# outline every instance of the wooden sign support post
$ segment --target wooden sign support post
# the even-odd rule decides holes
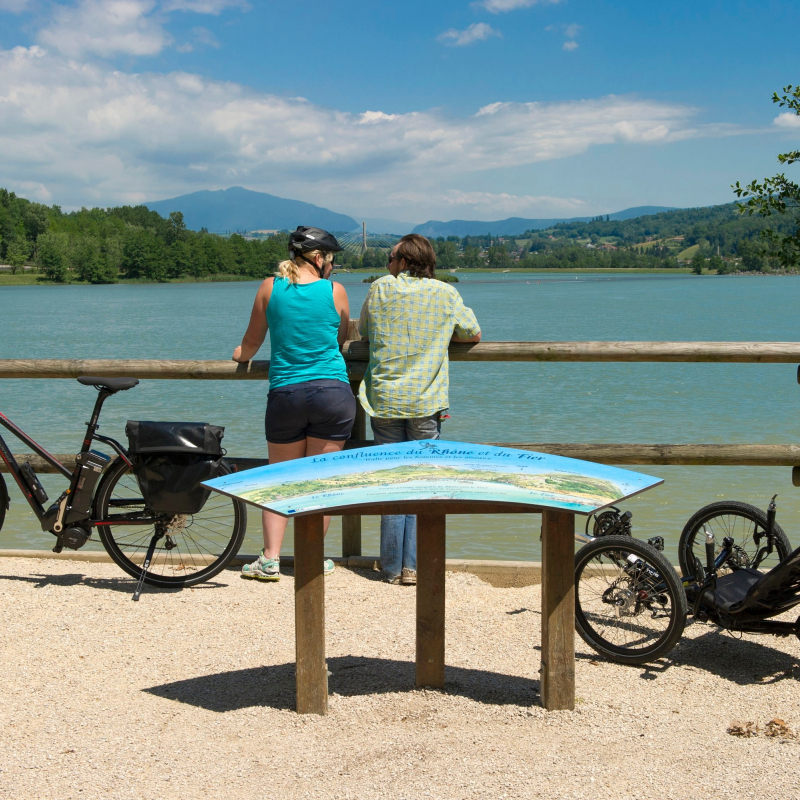
[[[575,596],[574,569],[574,540],[575,514],[557,509],[536,509],[499,503],[490,506],[458,501],[444,501],[417,507],[411,503],[380,504],[370,507],[353,507],[359,513],[417,513],[416,679],[416,687],[445,688],[445,565],[446,513],[542,513],[542,637],[541,696],[544,707],[549,710],[569,710],[574,707],[575,691],[574,620]],[[323,516],[317,512],[304,516],[295,516],[295,589],[297,712],[326,714],[328,693],[325,654],[323,551]]]
[[[298,713],[327,714],[328,700],[327,667],[325,657],[324,570],[324,530],[322,513],[294,519],[295,579],[296,674],[296,708]]]
[[[444,668],[445,646],[445,547],[446,517],[444,513],[426,513],[417,516],[417,585],[416,608],[416,687],[443,688],[445,681]]]
[[[574,642],[575,608],[574,547],[575,514],[553,509],[545,509],[542,514],[542,640],[541,663],[541,696],[543,705],[549,710],[570,710],[574,708],[575,696],[575,655]]]

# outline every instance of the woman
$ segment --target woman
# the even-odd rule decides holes
[[[265,279],[257,292],[248,329],[232,357],[237,362],[249,362],[261,346],[269,328],[271,341],[270,382],[265,423],[270,464],[341,450],[349,437],[355,417],[356,401],[352,393],[340,348],[347,336],[349,321],[349,304],[344,286],[328,281],[333,265],[333,254],[342,250],[334,236],[318,228],[300,226],[291,234],[289,244],[290,259],[279,264],[277,277]],[[262,511],[264,548],[256,561],[243,567],[241,577],[272,581],[280,580],[279,555],[288,519],[271,512]],[[325,575],[333,572],[333,561],[325,560]],[[325,517],[325,531],[331,519]]]

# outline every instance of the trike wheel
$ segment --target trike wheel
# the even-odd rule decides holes
[[[782,528],[775,522],[772,553],[765,555],[761,551],[767,544],[766,538],[767,516],[763,511],[749,504],[732,501],[720,501],[703,507],[690,518],[682,531],[678,547],[679,563],[683,577],[692,576],[701,582],[706,565],[704,528],[714,534],[717,554],[721,550],[724,537],[734,538],[734,550],[731,558],[737,566],[768,571],[789,555],[792,549],[788,539]],[[718,571],[718,575],[726,574],[733,569],[729,562]]]
[[[576,555],[575,563],[576,629],[583,640],[593,649],[610,660],[624,664],[640,664],[652,661],[669,652],[680,638],[684,629],[687,612],[685,592],[673,567],[659,551],[642,541],[626,536],[604,536],[583,546]]]
[[[202,510],[195,514],[163,516],[159,521],[167,527],[167,535],[159,539],[144,581],[150,585],[175,588],[194,585],[209,579],[221,571],[238,552],[246,532],[246,505],[242,502],[212,491]],[[141,575],[142,563],[156,529],[151,517],[140,524],[113,524],[114,517],[145,515],[145,505],[139,485],[129,466],[118,458],[103,477],[95,499],[95,514],[101,542],[112,559],[128,574],[137,578]]]

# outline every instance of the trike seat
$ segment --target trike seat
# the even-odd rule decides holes
[[[80,384],[106,390],[111,393],[127,390],[134,387],[140,383],[138,379],[129,377],[111,378],[89,377],[84,376],[76,378]]]
[[[800,548],[798,548],[766,574],[753,569],[739,569],[718,578],[714,588],[704,593],[703,604],[730,616],[769,618],[800,604]]]

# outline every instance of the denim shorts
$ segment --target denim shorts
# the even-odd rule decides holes
[[[371,418],[371,424],[376,445],[381,445],[420,440],[439,439],[441,430],[440,412],[425,417],[411,418]]]
[[[278,387],[269,391],[265,419],[266,441],[277,444],[287,444],[297,442],[309,437],[334,441],[347,440],[350,436],[356,414],[356,400],[348,383],[332,379],[320,379]]]

